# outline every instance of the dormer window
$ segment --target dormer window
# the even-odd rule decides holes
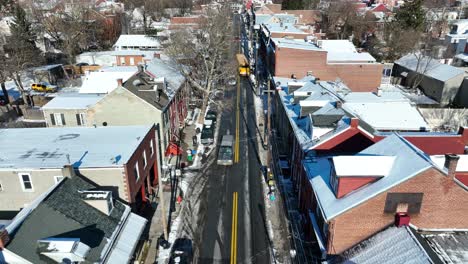
[[[337,198],[341,198],[359,189],[364,186],[380,179],[388,174],[392,168],[395,157],[393,156],[338,156],[333,158],[333,164],[330,182]]]

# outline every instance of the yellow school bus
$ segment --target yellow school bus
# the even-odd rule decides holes
[[[238,63],[239,73],[240,76],[247,76],[250,74],[250,70],[247,58],[242,54],[236,54],[236,58]]]

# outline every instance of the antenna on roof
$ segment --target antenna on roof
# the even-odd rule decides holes
[[[70,157],[69,153],[68,155],[67,153],[66,156],[68,164],[71,164]]]

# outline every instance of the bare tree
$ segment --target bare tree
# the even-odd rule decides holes
[[[42,30],[59,45],[59,47],[63,53],[67,56],[68,60],[73,63],[76,55],[80,53],[83,49],[87,49],[92,43],[95,43],[103,29],[99,27],[98,19],[99,15],[94,9],[93,3],[84,1],[77,4],[69,3],[70,8],[62,8],[57,10],[53,13],[36,8],[32,2],[32,9],[34,18],[40,25]]]
[[[452,132],[457,131],[460,127],[464,127],[468,126],[468,109],[464,108],[464,109],[445,108],[441,109],[425,109],[421,110],[422,114],[434,131],[448,132]]]
[[[335,34],[337,39],[341,39],[348,38],[352,33],[352,26],[357,18],[358,17],[357,10],[355,2],[349,1],[338,1],[334,2],[331,2],[328,8],[324,13],[324,21],[327,33],[331,34]]]
[[[166,0],[124,0],[123,3],[131,10],[136,8],[140,9],[142,14],[143,32],[145,34],[151,33],[150,26],[152,20],[154,19],[156,20],[163,16],[164,10],[166,6]]]
[[[4,48],[5,52],[3,55],[4,63],[0,64],[0,71],[3,72],[3,77],[7,76],[13,80],[18,88],[21,94],[25,104],[29,104],[28,92],[25,88],[22,81],[22,74],[27,68],[41,64],[43,60],[42,54],[35,44],[36,37],[34,33],[30,22],[26,17],[25,11],[18,5],[14,5],[12,12],[14,16],[14,22],[11,26],[11,36],[8,37],[8,43]]]
[[[201,24],[198,30],[183,29],[176,32],[170,37],[170,42],[166,49],[166,53],[175,61],[180,65],[180,70],[195,90],[203,99],[202,111],[205,110],[210,96],[213,90],[213,86],[229,76],[233,61],[230,52],[231,40],[232,36],[231,32],[230,13],[226,7],[219,10],[210,10]]]

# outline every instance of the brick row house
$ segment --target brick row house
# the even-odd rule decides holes
[[[2,219],[8,219],[52,187],[62,179],[70,176],[63,167],[70,166],[82,177],[112,192],[115,197],[132,205],[133,209],[138,210],[145,206],[144,204],[158,182],[158,166],[156,153],[157,143],[155,139],[155,130],[154,126],[88,127],[10,129],[2,129],[0,140],[3,147],[0,162],[0,210],[2,214]]]
[[[307,217],[308,235],[318,240],[324,256],[339,254],[356,244],[395,223],[395,213],[402,213],[409,215],[412,226],[418,230],[467,230],[468,221],[464,204],[468,202],[467,187],[457,178],[456,171],[459,156],[454,154],[446,155],[443,167],[437,164],[425,153],[398,134],[394,134],[354,155],[314,158],[303,160],[307,176],[302,181],[310,186],[311,198],[301,205],[301,209]]]
[[[66,125],[103,126],[156,125],[156,133],[161,143],[156,150],[161,158],[158,161],[162,167],[163,158],[170,144],[178,142],[180,138],[180,129],[184,127],[187,110],[187,99],[189,95],[188,85],[184,77],[175,68],[156,58],[145,65],[140,65],[131,72],[124,81],[115,79],[108,83],[99,86],[100,88],[110,86],[106,90],[108,94],[93,95],[87,94],[58,96],[43,107],[46,119],[52,115],[65,115]],[[79,123],[77,115],[83,115],[83,121]],[[91,82],[90,86],[96,85],[101,82]],[[47,122],[48,126],[56,126],[52,122]],[[92,88],[87,91],[92,92]]]
[[[302,160],[307,156],[317,156],[343,154],[354,154],[390,135],[392,131],[399,131],[402,136],[430,155],[444,154],[448,153],[463,154],[468,140],[468,130],[462,128],[456,133],[438,133],[430,132],[428,126],[416,108],[405,98],[401,97],[397,94],[382,92],[379,97],[373,93],[350,92],[347,88],[340,85],[333,85],[327,82],[316,81],[312,76],[297,80],[287,78],[275,77],[274,80],[278,86],[273,107],[273,120],[279,140],[279,152],[291,160],[292,179],[296,187],[299,188],[302,171]],[[405,120],[399,118],[404,114]]]
[[[426,155],[433,155],[438,158],[440,165],[440,156],[449,153],[463,155],[468,141],[468,130],[461,128],[457,133],[439,132],[430,132],[429,127],[417,110],[408,100],[394,93],[382,92],[378,95],[374,93],[352,92],[341,85],[317,81],[312,75],[298,80],[279,77],[274,78],[277,87],[273,109],[273,120],[278,141],[278,152],[291,161],[290,171],[292,183],[299,197],[299,207],[304,218],[308,219],[310,211],[315,212],[316,208],[310,207],[316,199],[314,195],[314,186],[311,182],[311,172],[318,170],[320,166],[312,168],[305,165],[322,159],[326,160],[338,155],[358,155],[362,151],[378,144],[390,137],[394,137],[394,130],[398,132],[403,141],[413,145]],[[361,176],[352,178],[343,177],[345,184],[335,192],[338,200],[354,190],[375,181],[376,177]],[[462,163],[457,167],[455,181],[462,186],[467,182],[464,164],[465,157],[461,156]],[[367,166],[376,162],[379,158],[375,160],[363,160],[362,164],[358,166],[359,160],[348,163],[350,168],[360,167],[367,171]],[[313,238],[314,225],[311,220],[303,221],[304,226],[308,233],[308,240]],[[356,239],[349,246],[353,245],[361,241]],[[339,254],[339,251],[326,254]],[[389,162],[382,158],[382,163]]]

